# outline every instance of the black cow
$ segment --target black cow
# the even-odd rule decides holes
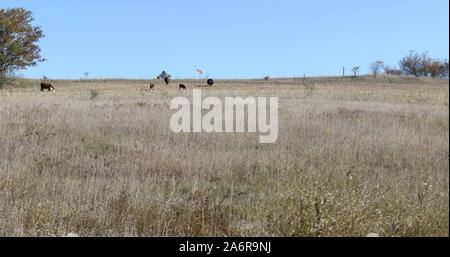
[[[213,79],[208,79],[207,82],[208,85],[211,86],[215,83],[214,82]]]
[[[179,89],[183,89],[186,90],[186,86],[183,84],[179,84]]]

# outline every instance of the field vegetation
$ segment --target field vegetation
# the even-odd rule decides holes
[[[176,80],[168,87],[158,80],[154,91],[149,91],[150,80],[92,79],[52,81],[56,89],[55,93],[39,91],[39,80],[19,79],[18,86],[5,85],[0,91],[0,236],[64,236],[72,232],[84,236],[364,236],[374,232],[382,236],[449,236],[449,79],[381,75],[376,76],[304,78],[300,79],[216,80],[212,88],[198,80]],[[180,95],[192,97],[192,88],[202,88],[202,96],[279,96],[279,137],[275,144],[258,144],[259,133],[173,133],[169,127],[169,120],[174,111],[169,109],[170,99]],[[178,91],[178,82],[187,85],[187,91]]]

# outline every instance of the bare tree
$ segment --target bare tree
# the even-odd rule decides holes
[[[409,55],[401,59],[399,63],[401,68],[405,74],[409,75],[413,75],[417,77],[418,79],[421,75],[425,75],[426,73],[425,64],[424,66],[426,59],[427,61],[427,52],[420,54],[412,50],[410,50]]]
[[[385,65],[383,68],[386,75],[390,74],[391,67],[389,65]]]
[[[428,77],[430,74],[430,70],[429,70],[433,64],[434,60],[430,57],[429,58],[428,53],[429,52],[425,51],[421,54],[421,71],[420,71],[422,76]]]
[[[85,72],[83,73],[85,77],[85,79],[88,79],[89,72]]]
[[[352,71],[354,75],[354,78],[356,78],[358,73],[359,73],[360,67],[361,66],[356,66],[352,68]]]
[[[375,79],[376,77],[376,75],[380,73],[380,72],[383,68],[384,67],[384,63],[385,62],[377,60],[379,61],[377,61],[373,62],[370,66],[371,71],[374,76]]]

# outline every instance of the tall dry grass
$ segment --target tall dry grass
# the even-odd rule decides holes
[[[55,81],[56,93],[39,92],[37,80],[35,87],[7,88],[0,90],[0,236],[63,236],[70,232],[85,236],[364,236],[371,232],[384,236],[449,236],[449,80],[420,80],[392,77],[373,79],[367,76],[355,79],[326,77],[302,80],[285,79],[216,81],[215,87],[204,87],[204,82],[189,80],[181,81],[188,86],[188,91],[178,91],[176,80],[170,88],[158,82],[155,91],[148,91],[148,81],[108,80]],[[275,144],[259,144],[256,133],[196,133],[174,134],[169,128],[170,98],[180,95],[191,97],[193,87],[202,89],[203,96],[279,96],[279,137]],[[91,90],[99,93],[91,100]]]

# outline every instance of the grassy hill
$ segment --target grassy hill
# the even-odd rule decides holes
[[[170,87],[157,80],[154,92],[148,89],[149,80],[106,79],[102,80],[54,80],[56,93],[39,92],[39,80],[20,79],[15,86],[7,85],[0,92],[0,226],[0,234],[8,236],[62,236],[72,232],[85,236],[364,236],[372,232],[384,236],[449,236],[449,80],[382,76],[375,79],[371,76],[351,77],[280,78],[245,80],[217,80],[213,87],[205,86],[205,80],[175,80]],[[279,133],[275,144],[258,144],[259,133],[173,133],[169,127],[169,120],[174,111],[169,108],[170,100],[181,95],[191,99],[193,87],[202,89],[202,97],[217,96],[222,99],[227,96],[277,96],[279,100]],[[188,91],[178,91],[178,83],[186,84]]]

